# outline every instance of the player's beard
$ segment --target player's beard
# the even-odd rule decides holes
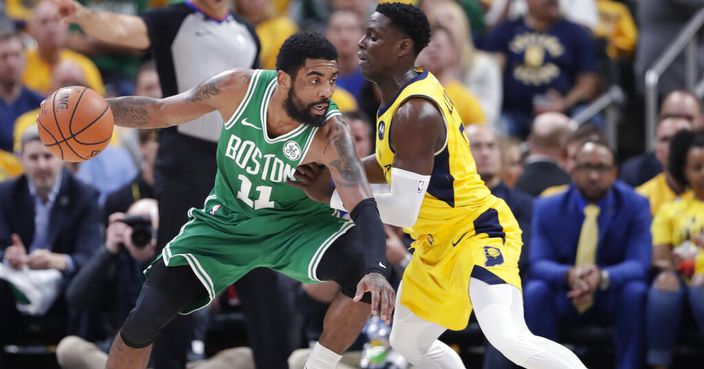
[[[321,127],[325,122],[325,115],[320,116],[309,113],[316,104],[330,103],[329,99],[322,100],[308,105],[301,102],[296,95],[294,86],[292,86],[285,101],[285,108],[288,115],[295,120],[302,123],[316,127]],[[303,109],[299,107],[303,105]]]

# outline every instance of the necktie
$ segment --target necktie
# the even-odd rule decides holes
[[[597,220],[600,210],[598,206],[591,204],[587,204],[584,209],[584,215],[585,217],[581,228],[576,257],[575,266],[592,265],[596,263],[596,253],[599,233]],[[583,313],[591,307],[592,301],[587,302],[576,306],[577,310],[581,313]]]

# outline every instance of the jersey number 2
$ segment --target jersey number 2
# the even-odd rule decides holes
[[[274,208],[275,204],[270,198],[272,187],[268,186],[257,186],[255,191],[259,192],[259,198],[253,201],[249,196],[251,191],[252,185],[251,181],[244,175],[240,174],[238,178],[241,182],[241,186],[237,193],[237,198],[241,200],[250,207],[254,208],[255,210],[267,208]]]

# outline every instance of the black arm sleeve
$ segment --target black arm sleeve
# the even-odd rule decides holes
[[[68,306],[75,309],[84,309],[99,304],[103,299],[102,292],[105,291],[105,286],[115,275],[115,270],[117,259],[117,255],[110,254],[105,247],[101,247],[93,256],[79,271],[72,279],[66,291],[66,298]]]
[[[376,202],[373,198],[368,198],[361,201],[350,213],[352,219],[359,228],[361,237],[361,244],[363,245],[365,273],[376,272],[388,277],[389,272],[388,268],[389,264],[386,258],[386,246],[384,229],[380,217]]]

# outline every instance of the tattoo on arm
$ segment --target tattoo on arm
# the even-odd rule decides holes
[[[119,126],[128,127],[141,128],[150,125],[150,118],[148,109],[150,105],[155,103],[156,99],[145,97],[129,96],[109,99],[107,100],[113,113],[114,123]]]
[[[192,102],[196,101],[204,101],[209,99],[210,97],[221,94],[221,90],[216,86],[219,79],[215,79],[206,82],[196,87],[193,91],[191,95],[187,100]]]
[[[339,156],[339,158],[332,161],[329,164],[337,169],[341,176],[343,181],[340,183],[335,183],[339,186],[348,187],[355,187],[364,184],[364,172],[360,162],[356,156],[354,148],[348,135],[344,133],[341,133],[331,138],[331,142],[335,147]]]

